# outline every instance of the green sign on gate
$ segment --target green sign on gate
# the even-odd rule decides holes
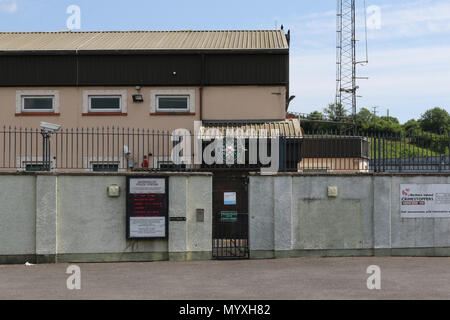
[[[235,211],[222,211],[221,214],[221,222],[237,222],[237,212]]]

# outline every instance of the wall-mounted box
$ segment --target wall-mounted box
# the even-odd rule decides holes
[[[328,197],[333,198],[337,198],[338,196],[338,187],[336,186],[329,186],[328,189]]]
[[[196,212],[197,222],[204,222],[204,209],[197,209]]]
[[[120,186],[116,185],[111,185],[107,187],[107,191],[108,197],[111,197],[116,198],[120,196]]]

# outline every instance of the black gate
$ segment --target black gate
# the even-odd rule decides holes
[[[218,259],[249,259],[248,218],[248,175],[233,174],[229,173],[227,174],[215,174],[213,178],[213,258]]]

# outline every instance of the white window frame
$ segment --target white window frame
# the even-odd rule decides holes
[[[88,98],[89,107],[88,110],[90,113],[97,112],[118,112],[122,113],[122,96],[120,95],[89,95]],[[92,108],[92,99],[94,98],[118,98],[119,100],[119,108],[113,109],[108,109],[104,108],[100,109]]]
[[[41,112],[45,113],[54,112],[54,108],[55,102],[54,96],[32,96],[24,95],[20,98],[22,98],[22,111],[23,113],[30,112]],[[25,109],[25,99],[38,99],[40,98],[51,98],[52,100],[52,105],[51,109]]]
[[[90,162],[90,171],[95,172],[94,170],[94,166],[96,165],[103,166],[101,165],[105,166],[112,165],[117,166],[117,172],[120,172],[121,168],[120,167],[120,161],[110,161],[106,162],[98,161],[99,162],[95,161],[94,162]]]
[[[94,113],[111,112],[122,113],[127,114],[127,90],[83,90],[83,101],[82,112],[83,114]],[[121,97],[120,101],[121,105],[121,109],[95,109],[91,110],[90,105],[90,97]]]
[[[93,168],[95,164],[100,165],[118,165],[118,172],[122,172],[127,170],[122,168],[124,168],[124,161],[123,157],[113,156],[112,158],[111,156],[105,157],[90,156],[88,157],[84,157],[84,171],[89,172],[93,172]]]
[[[29,165],[44,165],[42,156],[17,156],[16,159],[16,163],[20,165],[20,166],[18,169],[19,172],[26,172],[26,166]],[[52,162],[51,165],[52,167]]]
[[[16,90],[16,114],[27,113],[60,113],[59,95],[59,91],[49,90]],[[25,98],[52,98],[52,109],[24,109],[24,102]]]
[[[172,158],[169,156],[152,156],[153,169],[154,168],[156,168],[160,169],[161,164],[165,164],[171,162],[173,163]]]
[[[190,96],[188,95],[157,95],[156,98],[156,111],[159,112],[190,112]],[[182,109],[172,108],[160,108],[159,103],[160,103],[159,99],[162,98],[185,98],[187,99],[187,103],[186,108]]]
[[[177,113],[195,113],[196,98],[195,95],[196,94],[195,90],[150,90],[150,113],[161,113],[168,112],[176,114]],[[159,97],[188,97],[188,109],[159,109]]]

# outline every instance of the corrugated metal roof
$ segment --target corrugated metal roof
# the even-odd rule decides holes
[[[93,50],[277,50],[289,48],[288,40],[283,30],[229,30],[227,31],[116,31],[92,32],[0,32],[0,51],[36,51]]]
[[[262,121],[256,122],[251,120],[235,122],[231,121],[216,121],[207,121],[203,123],[200,133],[203,138],[212,139],[220,133],[222,136],[226,136],[227,130],[231,136],[240,137],[247,132],[248,134],[253,129],[252,137],[261,137],[261,130],[265,130],[268,137],[271,137],[271,130],[278,130],[280,137],[298,138],[302,137],[302,133],[299,119],[288,119],[283,121]]]

